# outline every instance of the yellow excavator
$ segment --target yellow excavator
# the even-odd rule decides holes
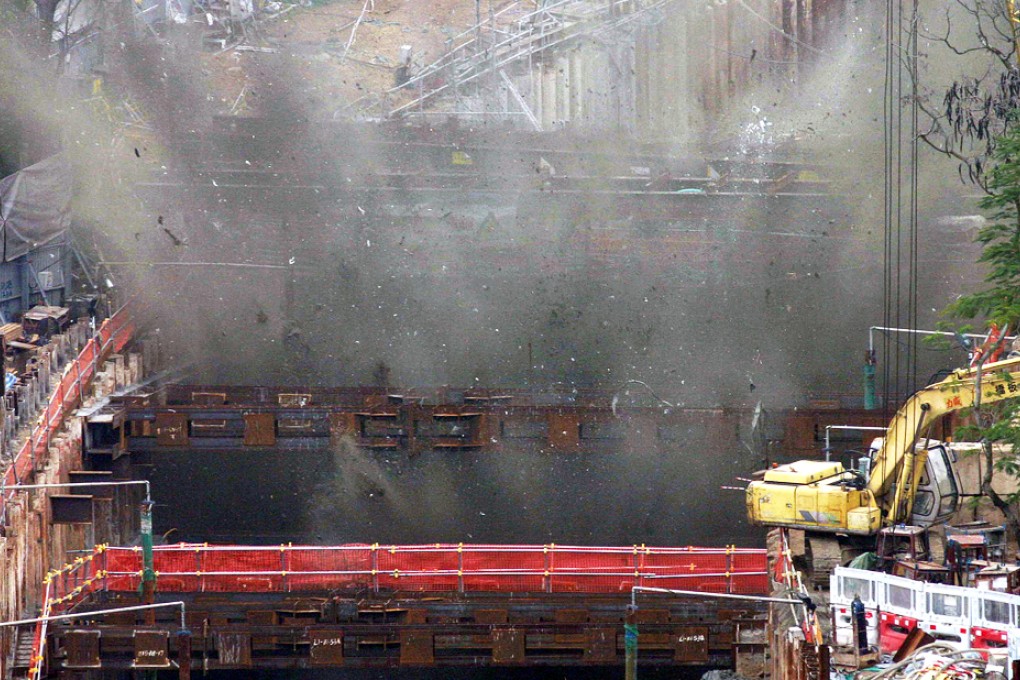
[[[928,432],[937,419],[950,412],[975,406],[980,394],[980,405],[1020,396],[1020,357],[954,371],[950,376],[915,393],[898,410],[870,458],[861,458],[859,469],[845,469],[841,462],[802,460],[766,470],[762,480],[749,483],[746,492],[748,519],[755,525],[805,530],[805,549],[816,584],[842,562],[846,551],[874,550],[878,534],[883,528],[905,524],[926,527],[945,522],[956,512],[960,495],[958,477],[953,465],[955,458],[945,443],[928,439]]]

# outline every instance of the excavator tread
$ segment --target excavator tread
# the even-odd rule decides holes
[[[815,589],[828,589],[829,579],[835,568],[842,564],[842,549],[836,536],[807,535],[806,540],[806,552],[808,557],[810,572],[809,578]]]

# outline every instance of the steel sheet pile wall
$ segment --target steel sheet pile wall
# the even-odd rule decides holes
[[[541,129],[568,127],[587,130],[625,129],[647,139],[673,139],[693,143],[713,134],[720,117],[736,113],[734,109],[755,89],[773,93],[796,92],[802,79],[811,72],[827,44],[848,21],[844,0],[778,0],[767,3],[738,2],[671,3],[641,15],[641,3],[619,3],[625,12],[634,12],[634,19],[617,30],[600,32],[594,39],[580,39],[536,57],[529,74],[518,78],[517,88],[530,94],[531,107]],[[547,13],[555,15],[556,5]]]
[[[722,593],[761,594],[768,591],[765,550],[729,548],[593,547],[546,545],[479,545],[447,544],[388,546],[356,544],[335,547],[293,546],[267,547],[217,546],[184,544],[155,548],[155,564],[160,592],[288,592],[370,588],[375,591],[608,593],[625,592],[638,585]],[[103,556],[103,588],[113,591],[136,591],[140,585],[141,551],[135,548],[108,548]]]
[[[98,372],[100,364],[111,354],[122,350],[133,334],[133,325],[128,315],[122,311],[104,322],[94,338],[89,340],[76,359],[67,366],[60,381],[50,396],[45,410],[34,428],[15,456],[12,464],[4,473],[3,486],[12,486],[26,479],[38,467],[37,462],[45,459],[50,440],[63,423],[65,417],[82,403],[88,385]],[[10,499],[11,491],[4,493],[4,500]]]
[[[103,364],[112,353],[123,349],[132,336],[133,327],[127,313],[121,312],[105,322],[95,337],[87,341],[75,359],[66,365],[56,386],[40,385],[43,395],[48,387],[49,395],[35,424],[4,473],[0,498],[0,574],[0,618],[13,621],[51,600],[53,589],[43,578],[50,565],[62,562],[67,550],[84,546],[85,526],[60,526],[51,524],[50,510],[44,495],[19,494],[8,487],[33,480],[40,483],[66,482],[69,471],[81,468],[81,425],[74,420],[64,432],[66,417],[91,394],[93,380],[102,374]],[[0,674],[6,673],[13,641],[12,629],[0,629]],[[37,633],[33,654],[37,656],[41,637]],[[70,584],[83,573],[76,570]],[[48,355],[56,362],[58,352]],[[54,363],[50,368],[55,372],[60,364]]]

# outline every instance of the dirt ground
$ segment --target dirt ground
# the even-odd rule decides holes
[[[205,56],[204,67],[218,95],[220,112],[247,115],[263,113],[274,105],[253,84],[271,81],[274,75],[288,80],[288,92],[304,97],[301,104],[309,118],[327,118],[355,102],[372,100],[392,88],[401,46],[411,46],[413,71],[418,71],[442,56],[446,50],[468,41],[476,21],[476,0],[336,0],[306,7],[298,5],[273,18],[259,21],[241,46]],[[504,22],[534,9],[534,0],[482,0],[480,6],[482,19],[511,5],[515,6],[499,19]]]

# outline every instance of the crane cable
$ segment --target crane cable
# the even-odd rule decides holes
[[[886,0],[886,42],[883,111],[884,142],[883,319],[886,326],[915,328],[918,324],[918,292],[919,260],[918,205],[919,151],[918,128],[918,21],[918,0],[913,0],[909,23],[904,27],[903,0]],[[887,416],[902,394],[915,392],[918,388],[918,338],[911,334],[903,353],[888,335],[883,338],[884,363],[883,368],[883,411]],[[909,87],[909,118],[905,121],[903,102],[904,92]],[[904,149],[904,132],[909,133],[908,148]],[[899,52],[899,45],[905,45],[905,55]],[[906,75],[910,81],[906,87],[903,82]]]

